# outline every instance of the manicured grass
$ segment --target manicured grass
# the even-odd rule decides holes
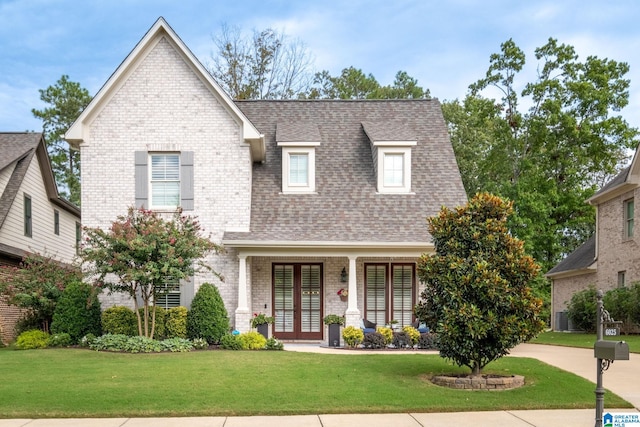
[[[61,349],[17,351],[2,348],[0,352],[0,418],[60,417],[177,416],[340,413],[423,412],[557,408],[592,408],[594,404],[594,385],[587,380],[532,359],[506,357],[488,366],[484,373],[525,375],[526,385],[520,389],[496,392],[452,390],[435,386],[425,379],[428,375],[467,371],[448,364],[436,354],[362,355],[342,355],[257,351],[204,351],[187,353],[135,354],[106,353],[75,349]],[[606,396],[608,407],[632,407],[626,402],[609,391]]]
[[[531,343],[540,344],[548,344],[553,345],[587,348],[593,348],[596,338],[596,334],[557,332],[543,332],[535,339],[531,341]],[[624,341],[628,343],[630,352],[636,353],[640,353],[640,335],[622,335],[618,337],[607,337],[606,340],[620,341]]]

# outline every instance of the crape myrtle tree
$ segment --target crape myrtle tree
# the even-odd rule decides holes
[[[24,309],[26,316],[23,320],[24,326],[40,328],[45,332],[49,332],[56,305],[68,283],[82,280],[82,274],[79,268],[60,262],[53,255],[33,253],[26,255],[18,266],[0,266],[0,298],[4,298],[8,304]]]
[[[438,337],[440,356],[451,360],[459,366],[468,366],[474,375],[480,375],[483,368],[489,363],[507,354],[509,350],[518,344],[530,340],[543,330],[544,322],[537,317],[543,302],[533,295],[530,286],[540,269],[533,258],[525,254],[523,242],[512,236],[507,227],[507,219],[513,212],[512,203],[487,193],[479,193],[464,206],[453,209],[443,208],[437,216],[428,219],[428,225],[435,247],[435,255],[424,254],[418,262],[418,276],[426,286],[415,309],[416,316],[434,329]]]
[[[153,302],[173,289],[166,283],[179,283],[183,279],[187,279],[197,271],[204,269],[212,271],[220,280],[224,279],[204,262],[203,258],[211,252],[218,253],[222,248],[203,235],[203,228],[196,218],[186,215],[179,209],[175,212],[170,220],[166,220],[159,214],[149,210],[129,208],[127,214],[119,217],[113,222],[108,230],[97,228],[85,228],[86,237],[80,255],[86,270],[94,279],[94,285],[109,291],[128,294],[134,302],[138,323],[139,335],[153,338],[155,330],[156,308]]]

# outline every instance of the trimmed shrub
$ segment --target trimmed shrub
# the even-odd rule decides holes
[[[167,309],[160,307],[156,307],[155,310],[156,311],[155,318],[155,325],[154,334],[152,338],[158,340],[162,340],[167,337],[166,333],[165,324],[166,319]],[[153,318],[153,306],[150,305],[148,315],[148,323],[149,327],[148,330],[151,331],[151,327]],[[139,308],[140,317],[144,328],[144,307]],[[135,323],[136,327],[137,330],[137,323]],[[139,335],[137,332],[135,335]]]
[[[251,331],[244,333],[240,334],[239,339],[243,350],[260,350],[265,348],[267,341],[265,337],[261,334],[256,331]]]
[[[187,338],[187,324],[188,308],[180,306],[171,308],[168,310],[165,318],[165,333],[167,338]]]
[[[380,327],[380,326],[376,328],[376,332],[380,333],[385,339],[385,345],[391,344],[393,340],[393,332],[392,328],[388,327]]]
[[[225,334],[220,340],[220,348],[226,350],[242,350],[242,343],[239,335]]]
[[[386,347],[387,341],[386,337],[380,332],[374,332],[370,333],[364,334],[364,338],[362,342],[364,348],[377,349]]]
[[[68,333],[62,332],[64,333],[59,333],[51,335],[48,340],[48,347],[67,347],[72,345],[72,341],[71,337]]]
[[[187,328],[187,336],[190,338],[204,338],[211,344],[218,344],[223,336],[229,331],[230,327],[228,315],[222,299],[217,288],[213,285],[208,283],[203,283],[192,300],[191,309],[188,313],[186,326]]]
[[[438,348],[437,337],[436,333],[428,332],[426,333],[421,333],[417,345],[419,349],[428,349],[437,350]]]
[[[138,335],[137,319],[134,311],[127,307],[123,306],[114,306],[104,310],[101,317],[102,329],[105,334],[133,336]]]
[[[597,292],[594,286],[590,285],[587,289],[574,293],[567,307],[568,317],[573,323],[574,327],[593,334],[596,330],[596,316]]]
[[[23,332],[19,335],[16,341],[16,349],[22,350],[44,348],[48,347],[49,334],[39,329],[36,329]]]
[[[411,343],[412,345],[416,345],[417,344],[420,337],[420,332],[414,327],[409,325],[403,327],[403,331],[407,333],[411,339]]]
[[[399,348],[411,348],[413,345],[412,340],[410,336],[407,332],[403,331],[398,331],[400,332],[394,332],[393,335],[393,343],[394,347]]]
[[[52,334],[68,333],[72,344],[77,344],[82,337],[89,333],[97,335],[101,335],[101,307],[95,291],[91,285],[83,282],[74,281],[67,284],[67,285],[56,305],[53,315],[53,320],[51,326],[51,330]]]
[[[346,345],[350,347],[355,347],[363,342],[364,336],[362,329],[352,326],[348,326],[343,329],[342,335]]]

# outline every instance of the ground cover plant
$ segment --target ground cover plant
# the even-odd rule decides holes
[[[474,392],[441,388],[426,380],[429,375],[466,371],[448,363],[437,355],[378,355],[335,355],[282,352],[205,351],[185,353],[135,354],[110,353],[76,349],[60,349],[15,351],[0,348],[0,372],[4,373],[0,386],[0,418],[63,417],[88,417],[218,416],[330,413],[353,413],[424,412],[559,408],[593,408],[593,384],[584,379],[533,359],[507,357],[487,365],[484,373],[525,375],[527,383],[521,389],[499,392]],[[607,392],[607,406],[624,408],[630,405],[612,393]]]
[[[540,344],[545,344],[562,346],[586,348],[593,348],[596,338],[596,334],[580,333],[570,333],[564,332],[548,331],[538,335],[538,337],[532,340],[531,343]],[[628,342],[630,352],[636,353],[640,353],[640,335],[623,335],[616,337],[606,337],[605,340],[622,341]]]

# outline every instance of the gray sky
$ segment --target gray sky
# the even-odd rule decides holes
[[[537,65],[533,52],[535,48],[544,45],[550,36],[574,46],[582,61],[591,55],[630,63],[631,70],[627,77],[631,80],[630,103],[621,113],[632,126],[640,127],[640,4],[634,0],[606,1],[598,0],[511,1],[351,0],[262,1],[244,0],[98,0],[0,0],[0,131],[41,130],[43,124],[31,114],[31,108],[43,108],[38,91],[54,84],[65,73],[94,95],[159,16],[163,16],[199,59],[206,65],[213,49],[212,36],[222,24],[237,25],[246,30],[274,28],[304,42],[315,59],[313,68],[337,74],[344,68],[353,66],[373,75],[382,85],[391,84],[397,71],[405,70],[438,99],[447,100],[464,97],[469,85],[485,75],[491,53],[499,52],[500,44],[511,37],[526,54],[528,62],[521,83],[534,79]]]

